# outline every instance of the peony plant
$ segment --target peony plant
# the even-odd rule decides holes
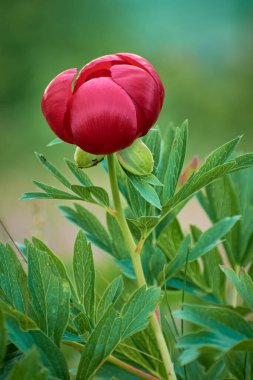
[[[61,173],[43,154],[37,154],[38,160],[60,183],[64,189],[33,181],[40,191],[22,194],[24,200],[47,199],[62,199],[75,204],[59,206],[65,217],[79,228],[74,246],[72,281],[63,263],[47,245],[36,237],[21,244],[0,244],[0,379],[99,379],[149,379],[186,380],[253,379],[253,326],[252,322],[253,298],[253,153],[238,155],[234,152],[241,138],[233,139],[212,152],[201,165],[196,157],[184,167],[188,133],[187,120],[179,127],[170,126],[162,133],[155,124],[164,102],[164,88],[158,75],[150,63],[137,55],[121,53],[99,58],[84,66],[74,81],[77,70],[72,68],[60,74],[47,86],[42,99],[42,112],[58,139],[49,145],[65,141],[76,146],[74,161],[66,160],[66,164],[74,178],[74,182]],[[96,246],[112,257],[118,267],[119,275],[109,284],[101,296],[97,296],[92,246]],[[177,215],[194,196],[210,219],[210,227],[204,231],[193,225],[184,232]],[[98,184],[93,183],[87,173],[93,165],[102,165],[109,177],[110,194]],[[106,225],[85,207],[85,203],[90,203],[106,212]],[[66,345],[76,356],[76,366],[71,368],[65,349]]]

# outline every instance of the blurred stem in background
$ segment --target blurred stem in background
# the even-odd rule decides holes
[[[112,195],[115,209],[116,213],[115,216],[121,229],[123,235],[131,257],[137,281],[139,287],[145,285],[147,286],[141,262],[141,257],[140,255],[141,251],[134,241],[133,237],[126,220],[121,203],[119,190],[115,166],[115,158],[113,153],[107,156],[109,176]],[[176,380],[176,376],[174,371],[174,367],[163,334],[161,327],[154,312],[151,317],[150,323],[158,345],[162,358],[168,380]]]

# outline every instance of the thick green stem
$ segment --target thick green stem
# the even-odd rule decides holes
[[[118,183],[116,174],[115,163],[114,155],[112,154],[107,156],[109,176],[113,200],[116,213],[115,215],[117,219],[119,225],[130,253],[137,280],[138,286],[146,285],[146,282],[141,262],[140,251],[136,245],[124,215],[120,197]],[[164,367],[166,371],[166,378],[169,380],[176,380],[176,376],[175,374],[173,365],[160,325],[155,314],[155,312],[151,317],[151,326],[157,342],[163,361]]]

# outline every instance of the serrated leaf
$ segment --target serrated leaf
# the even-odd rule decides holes
[[[27,277],[23,269],[21,264],[11,246],[0,243],[0,287],[14,308],[24,313],[27,311],[28,305]]]
[[[253,328],[251,324],[245,320],[240,315],[233,311],[229,309],[221,307],[212,306],[188,305],[184,305],[184,309],[179,311],[173,312],[175,316],[214,331],[218,334],[225,337],[238,342],[244,338],[253,338]]]
[[[92,320],[94,319],[95,305],[95,273],[94,266],[93,257],[91,249],[90,244],[88,244],[87,239],[84,233],[80,231],[77,236],[75,243],[74,249],[73,268],[75,281],[78,295],[81,303],[84,307],[84,309],[88,317]]]
[[[65,206],[61,206],[59,207],[65,215],[65,217],[71,221],[86,232],[88,239],[95,244],[107,252],[111,254],[111,242],[108,233],[98,219],[89,211],[80,205],[75,203],[75,209]]]
[[[5,326],[5,320],[4,315],[0,307],[0,343],[1,341],[0,348],[0,367],[1,369],[2,362],[5,356],[5,354],[7,346],[7,336]]]
[[[42,366],[38,353],[35,348],[32,348],[32,349],[26,352],[20,360],[18,360],[10,372],[7,380],[47,380],[48,378],[48,372],[49,372],[46,368]]]
[[[161,204],[158,196],[157,193],[153,187],[139,176],[135,176],[129,173],[128,172],[128,177],[134,187],[147,202],[159,209],[161,209]]]
[[[124,287],[124,283],[121,275],[113,280],[111,284],[109,284],[101,298],[97,307],[96,313],[97,317],[97,321],[101,319],[110,306],[114,305],[122,294]]]
[[[186,120],[179,129],[177,126],[176,130],[171,149],[168,163],[164,178],[163,198],[163,202],[165,202],[173,196],[176,188],[181,171],[183,166],[186,150],[188,130],[188,123]]]
[[[28,286],[31,298],[32,315],[40,328],[48,336],[58,345],[68,323],[69,313],[70,289],[67,281],[63,280],[60,276],[56,276],[53,272],[51,268],[54,265],[52,260],[46,252],[38,250],[30,244],[28,246]]]
[[[33,329],[34,330],[23,330],[19,325],[18,321],[11,315],[7,314],[6,316],[8,335],[10,341],[14,343],[22,352],[26,352],[35,346],[40,356],[41,361],[44,366],[49,369],[51,374],[57,378],[64,380],[69,380],[69,377],[67,365],[63,355],[59,348],[54,344],[52,340],[45,335],[42,331]]]
[[[56,178],[65,186],[70,189],[71,189],[71,184],[63,174],[53,165],[49,162],[43,154],[40,154],[36,152],[36,156],[42,165]]]
[[[244,269],[240,270],[239,274],[237,275],[232,269],[221,266],[221,270],[225,273],[226,277],[230,280],[240,294],[244,300],[250,307],[252,310],[253,308],[253,282],[251,278],[246,272]]]
[[[89,177],[88,176],[85,172],[84,170],[78,168],[74,162],[67,160],[65,160],[66,163],[69,168],[74,175],[83,186],[93,186],[93,184]]]
[[[125,305],[120,315],[113,307],[109,308],[96,326],[89,338],[82,353],[77,375],[77,380],[87,379],[88,380],[92,378],[98,369],[106,359],[113,351],[120,342],[123,339],[145,328],[148,323],[148,317],[154,310],[160,298],[160,289],[156,288],[150,288],[146,290],[144,286],[136,291]]]

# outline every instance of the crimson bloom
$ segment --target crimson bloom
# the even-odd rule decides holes
[[[70,69],[61,73],[50,82],[43,95],[41,105],[43,113],[50,127],[57,136],[64,141],[76,145],[85,151],[94,154],[109,154],[125,148],[132,144],[135,139],[146,134],[158,118],[164,99],[164,90],[163,85],[156,71],[148,61],[137,55],[125,53],[120,53],[101,57],[92,61],[81,69],[73,86],[73,84],[77,69]]]

